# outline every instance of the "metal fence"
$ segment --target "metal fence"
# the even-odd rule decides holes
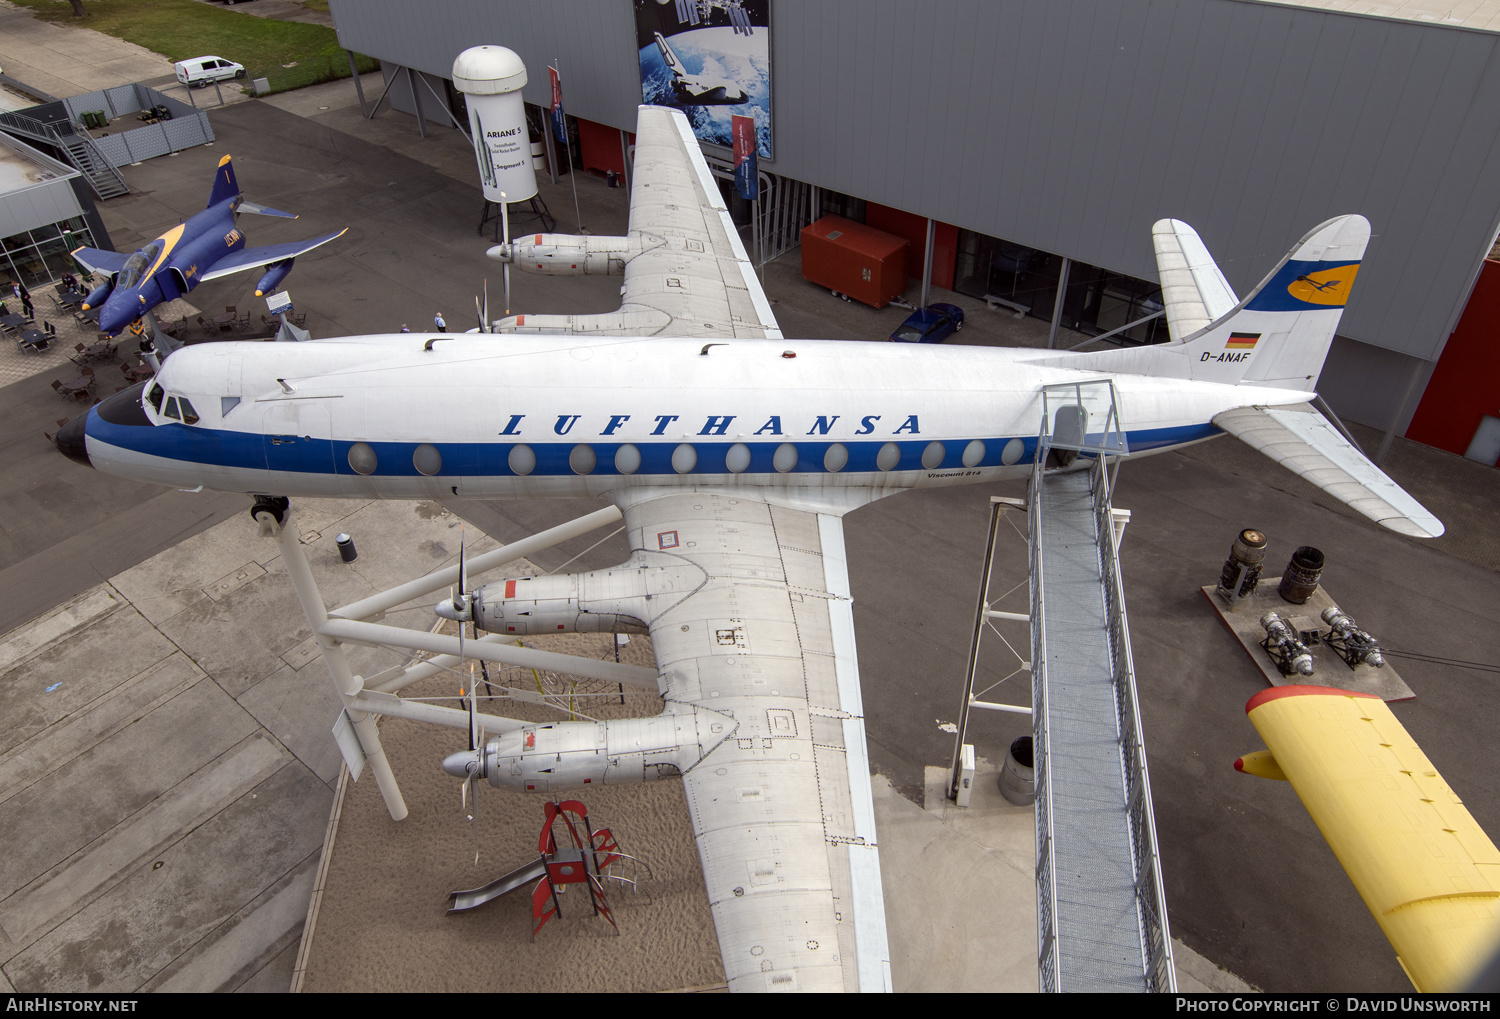
[[[181,101],[139,83],[86,93],[63,100],[71,120],[80,123],[84,112],[100,111],[115,120],[163,105],[171,115],[170,119],[156,123],[113,132],[92,140],[94,144],[111,164],[117,167],[208,143],[216,139],[206,114]]]

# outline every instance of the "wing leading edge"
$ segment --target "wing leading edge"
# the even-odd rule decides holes
[[[889,951],[841,521],[837,516],[766,503],[738,491],[734,494],[676,493],[625,507],[631,547],[694,565],[705,577],[697,589],[655,615],[649,627],[669,698],[733,716],[736,731],[685,772],[683,779],[730,990],[889,991]]]

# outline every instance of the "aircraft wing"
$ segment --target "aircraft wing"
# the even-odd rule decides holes
[[[652,334],[712,338],[781,338],[782,334],[698,144],[684,115],[662,107],[641,106],[639,110],[630,216],[631,232],[639,234],[647,248],[625,264],[622,311],[645,309],[671,317],[671,323]]]
[[[1287,407],[1255,407],[1232,410],[1213,417],[1213,423],[1386,528],[1413,537],[1438,537],[1444,533],[1443,523],[1391,479],[1338,432],[1327,419],[1308,404]]]
[[[1268,689],[1251,698],[1245,709],[1275,759],[1270,768],[1264,754],[1250,754],[1235,763],[1238,770],[1288,779],[1396,951],[1402,965],[1418,992],[1458,992],[1491,954],[1500,925],[1500,852],[1386,705],[1373,695],[1323,687],[1294,685]]]
[[[1173,341],[1184,340],[1231,311],[1238,303],[1238,299],[1195,230],[1185,222],[1164,218],[1153,225],[1153,238],[1170,335]]]
[[[200,275],[199,282],[215,279],[239,271],[259,267],[298,256],[340,237],[348,231],[346,229],[302,242],[294,242],[243,249],[229,254],[214,263],[211,269]]]
[[[106,275],[112,275],[122,270],[129,256],[121,253],[88,247],[81,247],[71,252],[71,257],[91,272]]]
[[[730,990],[889,991],[889,961],[869,770],[841,519],[809,508],[767,503],[747,489],[728,493],[676,492],[625,506],[627,532],[635,554],[693,564],[704,573],[700,586],[652,619],[651,636],[670,700],[694,704],[734,717],[737,729],[682,776]]]

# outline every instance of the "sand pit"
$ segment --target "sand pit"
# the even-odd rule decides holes
[[[348,783],[305,966],[302,990],[311,992],[654,991],[723,986],[724,976],[701,870],[680,781],[669,779],[642,785],[591,788],[559,795],[584,800],[594,827],[611,826],[623,851],[648,863],[655,877],[642,882],[647,895],[633,896],[613,885],[608,898],[621,934],[593,914],[586,897],[576,886],[562,897],[562,911],[533,940],[530,893],[533,883],[468,913],[448,917],[449,892],[480,886],[536,858],[544,797],[480,786],[478,802],[479,864],[474,865],[474,832],[461,807],[460,781],[440,771],[442,757],[466,746],[465,733],[387,717],[380,725],[381,738],[411,813],[403,822],[392,822],[369,771],[356,783]],[[526,640],[528,647],[613,660],[615,649],[611,635],[570,635]],[[662,709],[660,697],[627,692],[624,703],[577,702],[594,719],[654,715]],[[537,720],[562,717],[538,706],[498,699],[484,709],[490,713]],[[442,675],[402,692],[404,696],[454,696],[460,678]],[[622,661],[655,667],[648,638],[638,636],[620,650]],[[535,681],[528,670],[507,670],[502,681],[513,686]]]

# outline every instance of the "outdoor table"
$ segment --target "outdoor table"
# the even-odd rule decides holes
[[[36,349],[41,349],[47,347],[47,336],[41,329],[31,328],[20,332],[18,339],[22,345]]]
[[[0,317],[0,327],[10,330],[14,330],[18,329],[28,321],[22,314],[9,313]]]
[[[95,359],[104,359],[113,357],[115,350],[115,341],[102,340],[85,347],[83,353],[85,357]]]
[[[86,395],[96,380],[91,376],[84,375],[62,383],[62,394],[78,398]]]
[[[237,315],[234,313],[227,312],[213,317],[212,321],[218,326],[221,331],[228,331],[237,319]]]
[[[66,291],[56,297],[58,304],[65,308],[71,308],[80,306],[84,300],[84,296],[68,291]]]
[[[98,308],[92,307],[79,313],[84,321],[97,324],[99,312]]]

